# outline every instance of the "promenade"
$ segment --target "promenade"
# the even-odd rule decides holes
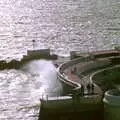
[[[83,74],[79,72],[82,72],[80,70],[84,69],[85,67],[95,62],[91,60],[92,61],[87,62],[83,62],[70,66],[66,69],[63,71],[64,75],[68,77],[68,79],[73,80],[71,81],[77,82],[82,85],[83,85],[84,89],[84,94],[89,94],[89,92],[87,88],[88,83],[90,85],[92,85],[93,83],[94,87],[94,93],[92,94],[98,94],[99,93],[100,94],[102,92],[100,88],[98,86],[94,86],[96,85],[91,81],[90,82],[90,77],[93,72],[92,70],[90,73],[86,73],[85,75],[81,75]]]
[[[64,68],[62,72],[63,73],[65,77],[74,82],[76,82],[80,84],[84,87],[84,94],[90,93],[89,92],[88,84],[89,85],[91,86],[94,85],[94,92],[93,90],[94,94],[102,95],[101,94],[103,93],[100,87],[97,85],[91,80],[90,81],[90,76],[97,70],[105,68],[111,66],[111,62],[113,65],[112,61],[114,57],[115,58],[117,59],[117,56],[119,60],[119,51],[115,50],[107,50],[109,51],[104,51],[94,52],[89,54],[89,57],[84,57],[84,56],[83,54],[83,59],[73,60],[70,62],[69,61],[69,66],[68,64],[66,68],[65,66],[65,70]],[[74,60],[74,63],[71,62],[73,62]],[[92,89],[91,87],[90,89]]]
[[[49,97],[46,99],[42,99],[41,102],[41,110],[43,114],[42,116],[46,117],[49,114],[50,117],[56,116],[57,119],[61,120],[61,116],[66,116],[70,118],[69,120],[72,120],[76,118],[77,115],[80,119],[86,120],[90,119],[95,120],[99,118],[99,120],[103,120],[104,116],[103,109],[103,101],[102,103],[104,91],[99,83],[97,83],[97,80],[100,81],[102,76],[95,76],[97,72],[98,73],[105,70],[110,69],[114,67],[119,64],[120,57],[118,51],[105,51],[107,52],[102,51],[104,52],[92,53],[87,56],[84,56],[84,55],[78,58],[70,60],[66,62],[65,62],[58,67],[58,72],[57,76],[63,86],[63,90],[64,92],[63,96],[51,98]],[[87,119],[86,115],[89,116]],[[91,112],[90,116],[89,115],[90,111]],[[105,79],[106,81],[106,76]]]

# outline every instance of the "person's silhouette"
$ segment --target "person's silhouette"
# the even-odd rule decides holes
[[[90,93],[90,91],[91,87],[89,82],[87,85],[87,90],[89,95]]]
[[[91,86],[92,92],[93,95],[94,93],[94,86],[93,82]]]

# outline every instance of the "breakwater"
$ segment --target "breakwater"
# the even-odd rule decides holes
[[[39,50],[29,50],[27,51],[27,55],[23,55],[23,58],[19,61],[14,59],[8,62],[4,60],[1,60],[0,63],[0,68],[1,70],[6,69],[12,69],[10,68],[20,69],[20,67],[24,65],[24,64],[33,60],[41,59],[56,60],[57,59],[57,55],[53,54],[52,56],[50,53],[50,49],[43,49]]]
[[[48,49],[40,50],[28,50],[26,56],[22,56],[24,57],[19,61],[14,59],[10,61],[6,60],[0,62],[0,71],[1,69],[0,76],[0,84],[1,104],[2,102],[1,107],[2,106],[0,110],[1,112],[0,119],[5,119],[5,120],[10,118],[15,119],[27,119],[31,120],[36,119],[38,118],[39,106],[40,105],[39,100],[43,93],[49,93],[51,97],[52,96],[56,95],[56,94],[61,92],[61,84],[56,79],[56,69],[53,63],[56,60],[57,56],[55,55],[51,55],[50,50]]]
[[[69,88],[70,89],[65,89],[65,88],[62,90],[66,90],[64,94],[69,95],[69,98],[65,98],[67,97],[62,95],[63,99],[59,98],[56,98],[50,99],[48,96],[47,100],[43,99],[42,101],[41,99],[40,116],[44,119],[43,115],[44,116],[51,115],[54,119],[55,114],[57,114],[57,119],[60,119],[60,116],[64,116],[70,117],[71,120],[77,116],[79,115],[76,114],[80,114],[79,117],[84,119],[85,120],[88,119],[84,117],[86,116],[85,114],[83,115],[82,112],[83,110],[88,116],[91,111],[91,119],[95,120],[95,116],[94,115],[95,111],[102,114],[98,114],[99,118],[102,119],[103,119],[104,115],[103,111],[104,111],[102,99],[103,99],[104,90],[103,92],[100,86],[95,82],[94,81],[91,76],[97,71],[100,70],[107,68],[109,68],[120,63],[119,60],[120,59],[118,51],[100,51],[102,52],[91,53],[86,56],[86,53],[84,57],[82,54],[82,56],[76,59],[74,59],[60,65],[58,69],[58,78],[65,87]],[[81,86],[81,82],[85,81],[84,82],[85,85],[89,82],[93,83],[95,87],[95,91],[96,95],[92,94],[84,94],[82,97],[80,93]],[[69,77],[73,75],[68,73],[69,69],[74,68],[75,66],[78,71],[79,74],[76,74],[75,72],[75,76],[79,76],[79,79]],[[71,108],[74,108],[75,110],[71,111],[70,107]],[[92,106],[97,106],[97,109],[93,109],[95,108]],[[90,101],[93,103],[91,107],[90,106],[91,102]],[[92,99],[90,100],[89,101],[89,96]],[[76,91],[75,90],[73,94],[73,89],[74,91],[76,87]],[[75,104],[72,104],[76,102],[76,106]],[[88,101],[86,104],[85,101]],[[86,106],[86,108],[84,107],[81,106]],[[78,111],[76,113],[75,109],[76,110]],[[64,112],[64,110],[66,111],[68,112]],[[47,113],[46,115],[43,113]],[[75,91],[76,93],[74,96]],[[55,107],[56,109],[56,110],[54,109]],[[80,116],[82,114],[83,116]],[[62,119],[64,120],[64,117]],[[66,107],[67,104],[67,109]],[[62,106],[64,107],[59,107]]]
[[[58,67],[57,74],[58,79],[59,79],[63,86],[63,96],[58,96],[57,98],[53,97],[50,98],[49,95],[47,99],[41,99],[41,103],[40,110],[39,119],[44,119],[44,116],[48,116],[47,115],[51,116],[51,118],[59,119],[61,115],[62,114],[61,120],[62,119],[68,118],[72,120],[73,118],[78,117],[85,119],[89,119],[85,117],[86,114],[91,116],[88,117],[92,119],[95,120],[99,114],[100,120],[103,118],[103,108],[102,95],[104,94],[99,94],[100,91],[98,89],[97,94],[92,95],[88,94],[85,93],[84,96],[77,95],[78,94],[79,94],[81,87],[81,83],[70,78],[69,74],[67,74],[66,70],[70,69],[71,65],[73,68],[76,63],[79,67],[78,68],[79,74],[75,74],[78,75],[80,78],[80,80],[83,80],[84,76],[90,75],[97,70],[113,66],[119,64],[119,52],[115,51],[112,51],[112,53],[110,52],[104,52],[96,54],[91,53],[86,56],[83,56],[83,55],[79,58],[71,60],[62,64]],[[47,59],[51,59],[51,57],[54,63],[54,60],[57,60],[57,56],[55,55],[50,55],[48,50],[44,54],[43,50],[38,50],[36,51],[29,51],[27,55],[20,60],[22,61],[11,60],[13,61],[7,62],[1,61],[1,69],[9,69],[13,68],[18,69],[26,63],[31,61],[34,60],[42,58]],[[101,87],[96,85],[99,85],[93,80],[90,81],[93,82],[94,82],[95,88],[99,88]],[[88,77],[85,81],[90,80],[90,77]],[[75,95],[74,97],[73,90],[75,90],[74,92],[76,96]],[[97,116],[93,116],[95,112]],[[58,111],[57,113],[54,111]]]

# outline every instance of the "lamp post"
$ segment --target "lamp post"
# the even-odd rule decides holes
[[[33,40],[32,41],[33,45],[33,49],[35,49],[35,42],[37,41]]]

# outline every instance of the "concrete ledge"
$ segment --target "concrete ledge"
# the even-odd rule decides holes
[[[111,106],[115,105],[114,106],[120,107],[120,91],[116,89],[112,89],[114,90],[110,90],[106,92],[105,93],[103,101],[104,103],[110,105]]]
[[[27,51],[27,55],[24,55],[22,59],[19,61],[18,61],[14,59],[8,62],[4,60],[1,60],[0,63],[0,68],[1,70],[6,69],[12,69],[13,68],[18,69],[24,64],[32,60],[41,59],[48,59],[52,60],[50,59],[54,60],[57,59],[57,55],[50,55],[50,50],[48,49],[42,49],[40,50],[29,50]]]
[[[67,75],[64,74],[64,70],[68,68],[70,66],[74,65],[78,63],[84,64],[84,62],[86,62],[88,63],[82,66],[84,67],[80,68],[79,69],[81,70],[77,70],[80,72],[76,74],[80,77],[84,76],[89,73],[96,70],[101,69],[108,67],[110,67],[116,64],[120,63],[119,60],[120,59],[119,52],[117,51],[101,51],[99,52],[93,52],[86,55],[88,56],[85,56],[71,60],[62,64],[58,67],[58,72],[57,70],[58,75],[58,79],[64,84],[67,84],[69,87],[69,92],[72,92],[72,89],[75,89],[75,87],[79,87],[81,86],[80,83],[75,82],[69,79],[68,79]],[[97,85],[99,89],[100,88],[98,83],[98,85],[95,84],[96,82],[94,84],[96,87]],[[93,83],[92,79],[90,78],[91,83]],[[91,55],[92,53],[92,57]],[[71,89],[70,87],[71,85]],[[102,91],[101,89],[100,91]],[[102,95],[102,92],[101,93]]]
[[[42,112],[43,108],[47,110],[47,109],[51,109],[51,111],[55,113],[58,112],[54,110],[56,109],[60,109],[62,110],[61,112],[65,111],[64,112],[70,111],[75,109],[74,108],[78,109],[76,110],[80,112],[80,111],[84,111],[96,109],[99,109],[100,106],[99,105],[101,104],[101,100],[102,100],[100,96],[96,95],[90,96],[85,95],[87,96],[82,97],[78,96],[76,98],[69,96],[52,97],[48,97],[48,99],[41,99],[41,110]],[[68,109],[66,108],[70,108],[66,111],[66,110],[64,111],[64,109]]]
[[[75,99],[70,96],[54,97],[50,98],[49,96],[47,100],[43,100],[42,98],[41,103],[40,112],[39,116],[40,114],[40,120],[44,120],[48,119],[49,118],[46,118],[48,115],[50,120],[51,119],[56,119],[61,120],[61,117],[63,117],[62,120],[64,120],[65,116],[67,116],[67,120],[75,120],[73,119],[77,118],[75,119],[82,118],[86,120],[86,115],[89,116],[89,117],[87,117],[92,119],[96,116],[93,114],[98,113],[100,114],[97,114],[97,118],[98,116],[100,117],[102,116],[103,117],[101,113],[102,113],[102,110],[101,97],[97,96],[99,95],[93,95],[95,96],[90,97],[92,96],[79,97]],[[90,112],[90,116],[89,115]]]
[[[82,53],[79,51],[71,51],[70,54],[71,55],[71,59],[73,59],[81,57],[89,56],[89,55],[93,57],[94,59],[99,58],[104,58],[112,56],[118,56],[120,53],[118,50],[106,50],[104,51],[95,51],[91,52],[87,53],[89,52]]]
[[[66,116],[71,116],[69,115],[75,116],[72,114],[81,113],[84,111],[98,111],[102,113],[101,111],[103,111],[103,107],[102,98],[104,96],[97,94],[99,95],[95,95],[89,96],[91,95],[81,96],[67,97],[67,95],[64,99],[60,97],[61,98],[51,98],[53,99],[48,98],[48,100],[41,100],[41,106],[40,113],[41,117],[43,112],[44,116],[48,116],[52,114],[52,115],[56,115],[56,113],[59,117],[63,115]],[[66,84],[71,87],[69,88],[71,89],[79,87],[80,89],[80,84],[69,79],[64,75],[63,71],[68,67],[72,65],[76,64],[80,62],[85,62],[83,61],[90,62],[88,61],[92,60],[96,60],[97,57],[99,58],[99,54],[101,59],[101,57],[105,57],[107,54],[107,57],[116,56],[116,51],[115,54],[110,52],[111,53],[101,53],[101,56],[98,52],[98,57],[97,54],[95,53],[93,53],[91,58],[91,54],[87,55],[86,57],[82,57],[75,59],[71,60],[60,65],[58,68],[57,75],[58,73],[58,78],[62,83]],[[111,64],[111,61],[107,60],[109,61],[100,60],[102,61],[101,64],[100,65],[98,60],[96,65],[95,63],[95,66],[92,65],[94,65],[94,61],[93,62],[93,64],[91,64],[83,71],[89,70],[87,69],[92,70],[92,69],[97,67],[98,68],[102,66],[102,67],[106,65],[107,63],[107,65]],[[106,64],[102,63],[102,62],[104,61],[105,63]],[[91,77],[91,80],[93,83],[92,79]],[[95,83],[94,85],[96,85]],[[86,115],[88,115],[87,113]],[[118,56],[118,53],[117,54]],[[103,117],[103,114],[102,115]]]
[[[110,90],[106,92],[105,93],[104,100],[103,98],[104,106],[104,116],[105,120],[120,120],[120,91],[119,91],[115,89],[114,90]]]
[[[102,69],[95,72],[90,76],[90,80],[92,81],[101,87],[104,92],[109,89],[112,89],[116,87],[115,85],[120,83],[119,81],[120,75],[119,73],[120,69],[120,65],[113,65],[115,66],[104,68],[106,69]]]
[[[63,70],[67,68],[68,66],[73,65],[80,62],[81,61],[88,61],[90,58],[90,56],[86,56],[88,57],[83,57],[72,60],[71,60],[60,65],[57,70],[58,79],[63,83],[66,84],[68,84],[68,86],[71,86],[71,89],[78,87],[82,86],[78,83],[71,80],[67,78],[68,77],[64,75]]]

